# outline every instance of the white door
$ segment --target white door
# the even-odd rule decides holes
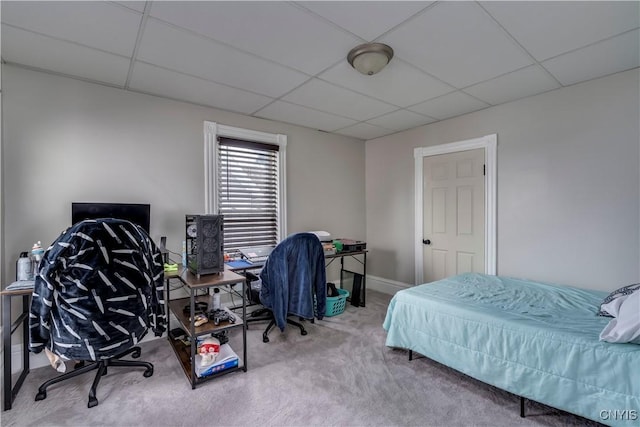
[[[423,230],[424,282],[430,282],[465,272],[485,272],[485,237],[484,233],[485,219],[485,199],[484,148],[423,157]]]

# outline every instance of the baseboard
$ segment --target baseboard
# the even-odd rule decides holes
[[[413,285],[380,277],[369,275],[367,275],[366,280],[366,285],[368,290],[373,290],[388,294],[393,295],[400,290],[409,288]]]
[[[368,290],[373,290],[381,292],[387,294],[394,295],[397,291],[411,287],[412,285],[401,282],[383,278],[378,276],[366,275],[366,285]],[[340,280],[339,277],[332,280],[330,279],[326,280],[329,282],[332,282],[336,284],[340,284]],[[351,289],[351,283],[349,282],[344,284],[347,289]]]
[[[23,356],[22,349],[22,344],[13,344],[11,347],[11,366],[12,374],[16,374],[22,371],[23,366],[22,365]],[[48,359],[46,357],[44,352],[38,354],[30,353],[29,358],[30,369],[33,369],[48,365],[49,365]]]

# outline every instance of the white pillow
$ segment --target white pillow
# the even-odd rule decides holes
[[[610,321],[600,334],[600,340],[613,343],[631,343],[640,344],[640,292],[635,292],[630,295],[619,305],[617,313],[609,313],[617,317]]]
[[[606,314],[604,315],[611,317],[617,317],[622,305],[630,295],[624,295],[612,300],[605,304],[605,303],[601,304],[601,312]],[[637,293],[639,292],[634,292]]]
[[[640,282],[635,284],[629,285],[620,288],[610,293],[603,301],[600,306],[600,310],[597,314],[600,316],[615,317],[614,310],[616,314],[617,313],[622,302],[630,295],[635,292],[640,292]]]

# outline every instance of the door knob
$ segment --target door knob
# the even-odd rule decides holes
[[[432,244],[430,243],[432,242],[428,239],[423,239],[423,244],[428,245]]]

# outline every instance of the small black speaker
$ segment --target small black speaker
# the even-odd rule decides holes
[[[224,272],[223,242],[223,215],[186,215],[186,238],[185,240],[186,244],[187,266],[190,271],[197,276],[209,274]]]

